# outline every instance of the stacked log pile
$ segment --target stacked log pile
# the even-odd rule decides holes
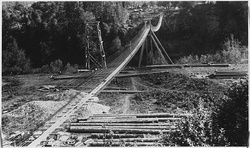
[[[176,121],[181,119],[186,116],[188,116],[191,114],[180,114],[158,113],[152,114],[118,114],[120,115],[112,114],[95,114],[87,118],[79,118],[73,122],[70,123],[66,128],[68,132],[72,133],[83,134],[81,135],[87,134],[88,136],[85,141],[85,146],[158,146],[162,143],[160,141],[161,134],[172,132],[177,130],[175,126]]]

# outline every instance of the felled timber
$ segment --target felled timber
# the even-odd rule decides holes
[[[112,128],[113,129],[105,128],[94,128],[92,127],[88,128],[80,126],[70,126],[67,130],[68,132],[79,133],[111,133],[109,132],[117,133],[121,133],[125,134],[123,133],[132,134],[154,134],[167,133],[175,131],[173,130],[162,130],[146,129],[128,129]]]
[[[120,139],[121,138],[144,138],[144,134],[111,134],[113,135],[109,134],[105,135],[102,133],[98,134],[100,133],[94,133],[89,136],[89,137],[93,139],[95,138],[96,139],[103,139],[103,138],[107,139],[112,138],[112,139],[116,138]]]
[[[55,80],[69,79],[75,79],[86,78],[90,76],[88,75],[59,75],[57,76],[52,76],[51,78]]]
[[[123,142],[121,141],[128,142],[155,142],[159,141],[159,138],[122,138],[120,139],[113,139],[107,140],[105,141],[114,142]],[[98,140],[94,140],[94,142],[102,142],[105,140],[101,139],[96,139]]]
[[[246,71],[217,71],[213,74],[208,75],[209,78],[214,79],[229,79],[234,78],[232,79],[242,78],[246,76],[247,74],[248,76],[248,72]]]
[[[179,64],[173,64],[169,65],[148,65],[144,67],[140,67],[146,69],[160,68],[183,68],[183,65]]]
[[[150,118],[154,117],[152,118],[167,117],[181,117],[192,116],[192,114],[179,114],[163,113],[155,113],[151,114],[93,114],[93,117],[117,117],[122,116],[120,117],[131,116],[136,116],[138,118]]]
[[[86,119],[84,118],[78,118],[77,121],[79,122],[83,121],[81,122],[88,123],[106,123],[104,122],[113,123],[154,123],[166,121],[180,120],[182,118],[145,118],[135,119],[137,118],[133,119],[107,119],[103,118],[91,119],[86,121]]]
[[[185,67],[183,68],[188,67],[228,67],[231,65],[229,64],[173,64],[169,65],[148,65],[142,68],[150,69],[159,68],[181,68]]]
[[[124,93],[129,94],[142,93],[148,92],[149,91],[144,91],[130,90],[102,90],[101,93]]]
[[[94,142],[90,144],[90,146],[94,146],[95,147],[100,146],[98,147],[102,146],[100,147],[107,146],[116,146],[114,147],[123,146],[136,146],[134,147],[141,146],[157,146],[157,143],[153,142],[146,142],[148,143],[144,142],[135,142],[137,143],[133,142],[125,142],[127,143],[119,142],[111,142],[109,143],[105,142],[107,143],[103,142]]]
[[[69,126],[168,126],[172,125],[168,123],[159,123],[161,124],[157,123],[70,123]]]
[[[187,67],[228,67],[231,65],[229,64],[185,64],[182,66]]]
[[[134,73],[130,74],[132,73],[124,74],[120,74],[114,77],[119,78],[134,77],[146,75],[152,74],[167,73],[167,71],[160,71],[154,72],[156,71],[150,71],[152,72],[147,72],[141,73],[143,72],[139,73]]]
[[[72,126],[68,127],[69,129],[73,128],[74,129],[92,129],[90,128],[97,129],[111,129],[109,130],[118,129],[124,129],[131,130],[129,129],[133,130],[131,129],[144,130],[161,130],[174,129],[177,127],[173,126],[116,126],[100,125],[97,125],[93,126]]]

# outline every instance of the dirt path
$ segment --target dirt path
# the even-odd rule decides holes
[[[123,114],[131,114],[132,112],[130,108],[130,98],[135,96],[131,94],[129,94],[125,96],[124,99],[124,105],[122,106],[122,110]],[[135,81],[133,77],[131,77],[132,85],[133,90],[137,90],[135,83]]]
[[[130,106],[130,99],[131,95],[126,95],[124,99],[124,105],[122,106],[122,110],[123,114],[129,114]]]

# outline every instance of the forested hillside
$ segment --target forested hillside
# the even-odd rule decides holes
[[[245,54],[248,41],[248,30],[247,26],[248,20],[248,9],[247,2],[222,2],[194,5],[194,2],[147,2],[143,4],[138,2],[137,6],[134,2],[81,2],[4,2],[2,8],[2,46],[3,74],[16,73],[26,73],[31,71],[31,68],[40,68],[45,65],[47,65],[56,60],[60,59],[59,65],[74,64],[83,65],[84,61],[85,33],[85,22],[94,20],[99,21],[102,33],[102,37],[104,44],[104,48],[107,57],[127,43],[136,34],[139,27],[140,17],[135,21],[130,16],[128,11],[130,7],[138,7],[142,4],[142,8],[162,6],[169,8],[179,7],[178,12],[169,11],[165,17],[164,26],[156,33],[161,42],[173,60],[177,61],[184,56],[192,55],[213,54],[218,52],[227,51],[228,47],[224,47],[228,38],[229,47],[234,42],[238,47],[240,54]]]
[[[234,47],[240,50],[241,53],[245,52],[248,45],[248,3],[240,1],[233,1],[229,2],[225,1],[219,1],[215,3],[203,3],[196,5],[197,2],[173,2],[171,3],[173,7],[177,7],[181,10],[178,12],[170,13],[165,17],[164,26],[160,28],[162,29],[156,33],[164,47],[169,52],[171,57],[177,60],[181,57],[185,56],[194,55],[199,56],[209,54],[217,54],[217,57],[223,50],[227,51],[230,47]],[[160,2],[159,5],[168,6],[171,2]],[[221,59],[218,56],[216,60]]]

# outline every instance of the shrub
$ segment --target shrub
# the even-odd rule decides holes
[[[245,46],[241,46],[241,43],[236,39],[234,39],[234,37],[231,33],[231,39],[227,39],[224,44],[223,47],[222,55],[224,62],[229,63],[240,63],[242,58],[246,58],[245,55],[246,57],[247,50]]]
[[[43,66],[42,65],[41,72],[44,73],[51,73],[51,68],[48,64]]]
[[[236,64],[243,63],[247,63],[248,51],[246,46],[241,46],[241,44],[238,40],[234,39],[234,37],[235,36],[231,35],[231,39],[227,39],[223,45],[223,49],[222,52],[216,52],[216,54],[208,54],[204,55],[202,54],[199,58],[197,55],[191,56],[193,55],[185,56],[183,57],[178,60],[177,63],[184,64],[188,63],[191,64],[211,63],[227,63]]]
[[[24,51],[18,48],[18,47],[17,43],[15,39],[12,39],[12,42],[8,43],[5,49],[3,49],[2,57],[3,59],[3,74],[15,74],[26,73],[30,71],[31,64],[29,59],[27,59]]]
[[[73,67],[70,63],[67,63],[65,67],[63,69],[63,73],[76,73],[78,68],[78,65],[74,65]]]
[[[59,59],[57,60],[56,60],[50,63],[50,68],[51,66],[52,73],[61,73],[61,72],[63,68],[63,64],[61,60]]]
[[[178,131],[173,132],[165,135],[163,137],[164,145],[171,146],[225,146],[229,144],[227,140],[224,135],[224,131],[223,129],[219,129],[219,130],[213,128],[211,114],[211,110],[207,109],[209,108],[204,108],[202,99],[200,100],[198,108],[191,111],[192,115],[191,117],[186,117],[188,118],[183,119],[179,122],[177,124]]]
[[[218,125],[220,127],[225,129],[225,135],[228,139],[230,143],[230,145],[235,146],[245,146],[247,145],[248,137],[248,78],[244,79],[242,79],[237,82],[233,83],[227,94],[230,98],[231,99],[226,100],[218,109],[216,114],[214,114],[214,123]]]

